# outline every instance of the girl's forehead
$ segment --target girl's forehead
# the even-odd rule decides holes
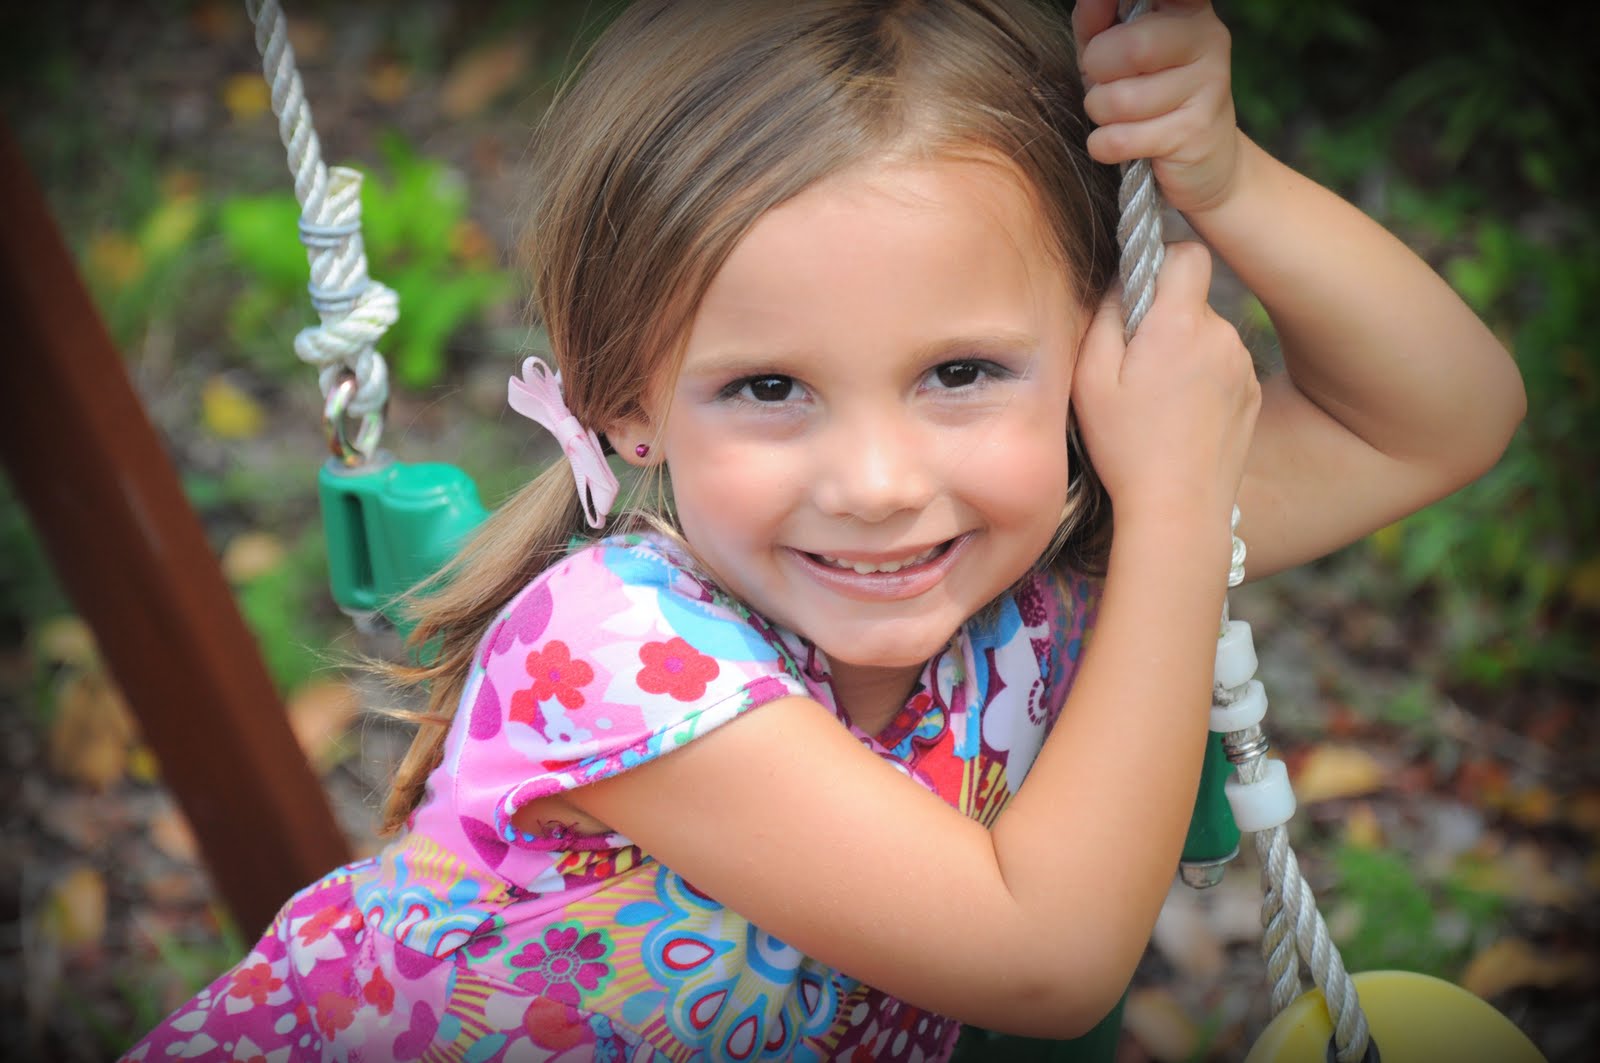
[[[821,266],[820,277],[827,280],[826,263],[877,261],[884,272],[881,283],[892,288],[897,270],[927,268],[926,256],[945,258],[956,273],[1006,265],[1020,270],[1034,283],[1059,281],[1062,270],[1051,244],[1051,231],[1030,185],[1016,168],[998,156],[976,153],[958,156],[886,156],[859,163],[823,178],[757,219],[713,279],[701,308],[724,297],[774,285],[780,295],[808,263]]]

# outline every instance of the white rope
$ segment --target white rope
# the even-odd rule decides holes
[[[319,385],[326,400],[345,373],[353,374],[357,384],[346,411],[367,421],[360,436],[374,446],[388,396],[387,365],[375,345],[398,316],[398,298],[391,289],[369,278],[360,225],[360,172],[345,167],[326,168],[288,38],[286,21],[277,0],[246,0],[279,128],[301,210],[300,233],[310,261],[309,293],[322,324],[302,330],[293,341],[297,356],[319,369]]]
[[[1263,866],[1262,952],[1272,984],[1272,1009],[1275,1016],[1302,993],[1301,962],[1305,964],[1315,985],[1322,989],[1333,1021],[1338,1063],[1356,1063],[1365,1057],[1371,1036],[1353,984],[1289,844],[1287,826],[1281,825],[1253,834],[1254,844]],[[1124,165],[1119,193],[1120,215],[1118,227],[1125,335],[1130,339],[1154,301],[1156,279],[1164,257],[1160,194],[1149,159],[1140,159]],[[1224,735],[1224,748],[1242,783],[1262,780],[1268,743],[1259,725]],[[1245,545],[1233,536],[1228,585],[1230,589],[1243,582]],[[1238,699],[1247,687],[1215,688],[1214,702],[1225,707]],[[1149,0],[1123,3],[1122,21],[1130,21],[1147,12]],[[1235,506],[1230,524],[1237,526],[1240,511]],[[1221,619],[1226,625],[1229,610],[1225,599]]]

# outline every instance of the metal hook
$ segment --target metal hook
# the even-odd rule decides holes
[[[354,440],[348,435],[349,407],[358,389],[359,383],[354,373],[346,369],[326,395],[323,413],[324,425],[331,455],[346,467],[354,467],[365,463],[376,450],[382,432],[384,413],[383,409],[362,415]]]

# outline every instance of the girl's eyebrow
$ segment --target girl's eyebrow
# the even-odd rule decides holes
[[[975,355],[999,356],[1035,353],[1041,344],[1039,337],[1027,331],[1009,329],[994,329],[934,339],[921,344],[910,353],[913,362],[929,362]],[[734,375],[776,371],[803,363],[815,352],[805,347],[764,352],[739,350],[718,351],[695,359],[684,371],[696,375]]]

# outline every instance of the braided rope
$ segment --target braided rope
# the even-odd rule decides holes
[[[365,420],[357,449],[362,460],[375,445],[388,395],[388,369],[375,344],[398,317],[398,298],[391,289],[369,278],[360,225],[360,173],[350,168],[325,166],[278,0],[246,0],[279,128],[302,213],[299,231],[310,261],[309,293],[322,324],[302,330],[293,341],[296,355],[319,369],[319,385],[326,400],[346,374],[354,376],[357,385],[345,412]]]
[[[1338,1063],[1355,1063],[1365,1057],[1371,1036],[1353,984],[1289,843],[1286,825],[1254,833],[1253,842],[1263,865],[1262,952],[1272,984],[1271,1003],[1276,1016],[1302,992],[1302,959],[1315,985],[1322,990],[1334,1023]],[[1161,196],[1148,158],[1124,164],[1119,192],[1120,215],[1118,229],[1125,335],[1130,339],[1154,301],[1156,279],[1164,257]],[[1259,725],[1224,735],[1224,748],[1242,783],[1259,782],[1266,770],[1267,739]],[[1243,582],[1245,545],[1233,535],[1228,584],[1230,589]],[[1214,699],[1220,705],[1233,704],[1246,688],[1215,688]],[[1124,6],[1123,21],[1131,21],[1147,11],[1150,0],[1136,0]],[[1231,524],[1236,529],[1240,512],[1234,507]],[[1224,602],[1222,621],[1228,620],[1228,605]]]

